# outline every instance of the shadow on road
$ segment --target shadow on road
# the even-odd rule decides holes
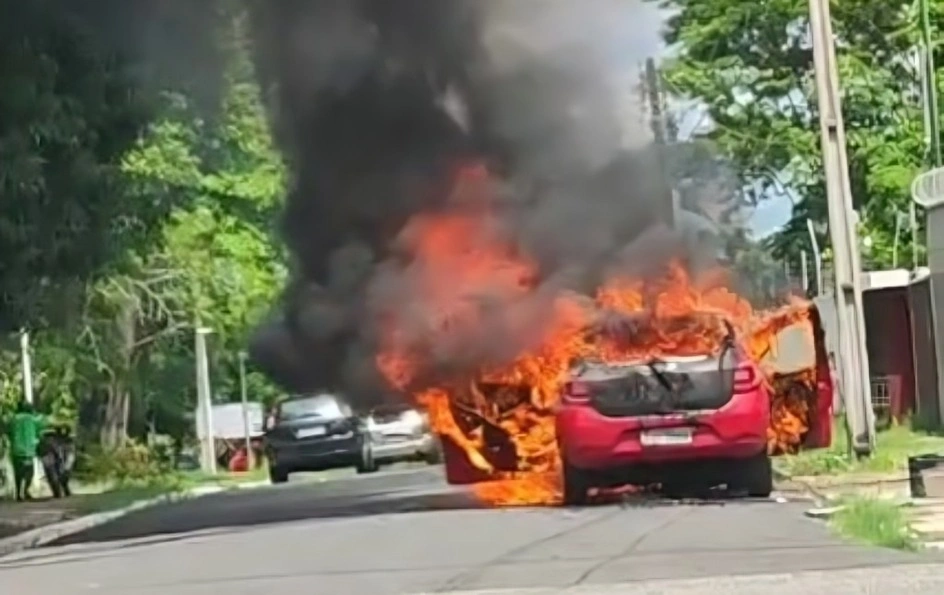
[[[440,470],[428,469],[417,472],[375,475],[365,478],[344,479],[320,483],[302,483],[217,494],[149,508],[131,513],[114,521],[60,539],[48,545],[53,546],[147,538],[158,536],[284,523],[312,519],[451,510],[488,509],[465,488],[445,485]],[[654,497],[637,496],[601,503],[629,507],[671,506],[680,504],[723,505],[731,501],[723,498],[675,501]]]
[[[464,491],[443,486],[441,471],[424,470],[419,472],[385,474],[321,482],[306,482],[221,493],[151,507],[130,513],[116,520],[62,538],[48,545],[52,546],[142,538],[154,536],[292,522],[308,519],[385,514],[434,510],[481,509],[481,504]]]

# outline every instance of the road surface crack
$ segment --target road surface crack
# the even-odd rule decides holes
[[[594,573],[604,566],[612,562],[628,555],[634,551],[643,541],[655,533],[664,529],[676,522],[695,512],[696,508],[686,508],[677,514],[673,515],[644,532],[631,542],[627,547],[616,554],[603,559],[589,568],[580,575],[570,586],[578,586],[582,584]]]
[[[621,513],[621,508],[608,514],[604,514],[573,526],[527,543],[507,551],[502,552],[501,554],[482,563],[466,569],[458,574],[446,580],[434,593],[444,593],[456,591],[472,580],[476,578],[484,571],[491,567],[500,565],[509,557],[519,555],[535,547],[574,532],[609,520]]]

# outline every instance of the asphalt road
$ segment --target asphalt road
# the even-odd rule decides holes
[[[0,591],[17,595],[123,594],[200,595],[276,593],[280,595],[416,593],[508,588],[549,588],[548,593],[575,586],[582,593],[685,593],[724,592],[728,595],[828,592],[855,593],[867,587],[898,593],[944,593],[944,566],[925,566],[941,558],[859,547],[839,542],[822,524],[802,516],[809,504],[798,502],[709,502],[682,504],[654,500],[581,509],[545,508],[492,510],[481,508],[461,490],[444,487],[440,469],[433,468],[213,495],[137,512],[49,547],[0,560]],[[605,586],[630,582],[626,587]]]

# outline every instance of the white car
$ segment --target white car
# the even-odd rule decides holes
[[[441,459],[440,445],[431,430],[426,414],[408,405],[388,405],[372,409],[366,419],[373,458],[377,463],[390,463],[404,461],[424,461],[430,464],[438,464]]]

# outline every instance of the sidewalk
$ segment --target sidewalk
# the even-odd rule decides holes
[[[910,496],[909,478],[907,472],[898,471],[885,473],[851,473],[835,475],[783,477],[776,481],[777,490],[806,492],[823,501],[838,500],[844,496],[857,495],[882,498],[906,498]]]
[[[79,530],[107,521],[142,507],[183,498],[195,497],[232,489],[257,487],[261,485],[268,485],[268,481],[260,480],[255,472],[251,474],[183,477],[180,483],[159,484],[150,486],[116,487],[105,484],[79,485],[74,488],[74,494],[71,498],[53,499],[43,490],[38,490],[36,501],[18,502],[8,499],[0,499],[0,557],[21,541],[30,543],[27,547],[34,547],[57,537],[73,531],[70,527],[79,527]]]
[[[919,536],[926,547],[939,550],[944,550],[944,498],[928,498],[912,501],[908,509],[908,515],[911,527]]]
[[[916,534],[925,547],[944,551],[944,497],[911,498],[910,493],[909,478],[906,472],[892,472],[894,473],[854,474],[830,476],[795,477],[781,480],[778,485],[782,484],[789,489],[807,490],[819,501],[820,507],[809,510],[806,515],[815,518],[830,518],[840,507],[835,504],[844,497],[854,495],[898,502],[904,509],[910,527]]]

